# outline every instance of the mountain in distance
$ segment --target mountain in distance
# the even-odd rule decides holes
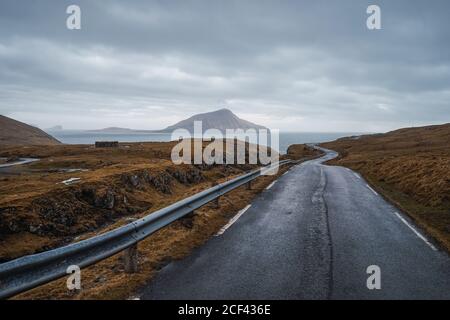
[[[111,134],[125,134],[148,133],[166,133],[171,132],[177,129],[185,129],[192,133],[194,130],[194,121],[202,121],[202,127],[203,131],[210,129],[217,129],[225,133],[226,129],[241,129],[245,130],[252,129],[267,129],[266,127],[252,123],[252,122],[242,119],[237,116],[230,110],[224,108],[211,112],[203,113],[195,115],[187,119],[181,121],[162,130],[140,130],[117,127],[112,127],[96,130],[88,130],[88,132]]]
[[[126,128],[116,127],[110,127],[101,129],[93,130],[86,130],[89,132],[97,133],[116,134],[130,134],[140,132],[151,132],[148,130],[138,130]]]
[[[0,145],[52,145],[61,144],[58,140],[38,128],[7,117],[0,114]]]
[[[177,123],[162,130],[164,132],[169,132],[173,131],[177,129],[185,129],[192,133],[194,130],[194,121],[201,121],[203,131],[210,129],[217,129],[224,132],[228,129],[245,129],[243,130],[252,129],[267,129],[266,127],[252,123],[252,122],[242,119],[237,116],[231,111],[228,109],[224,108],[211,112],[203,113],[195,115],[187,119],[181,121]]]
[[[65,129],[60,125],[58,125],[45,129],[43,130],[47,132],[61,131]]]

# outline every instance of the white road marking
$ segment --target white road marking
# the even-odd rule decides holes
[[[286,175],[289,171],[288,169],[284,174],[283,172],[283,176]]]
[[[352,172],[358,179],[362,179],[361,178],[357,173]]]
[[[431,247],[432,250],[437,251],[437,248],[432,244],[421,234],[412,226],[398,213],[396,212],[394,212],[397,217],[406,225],[422,240],[430,247]]]
[[[266,187],[266,190],[268,190],[277,182],[275,181],[277,180],[273,181],[270,185]]]
[[[378,193],[367,184],[366,183],[367,188],[373,192],[374,194],[378,196]]]
[[[225,226],[220,229],[220,230],[216,235],[216,236],[220,236],[221,235],[237,221],[251,206],[252,205],[247,205],[244,209],[240,210]]]

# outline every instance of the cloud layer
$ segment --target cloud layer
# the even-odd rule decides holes
[[[377,1],[382,13],[382,30],[371,31],[366,28],[366,7],[373,2],[361,0],[331,1],[267,1],[261,0],[239,1],[32,1],[3,0],[0,4],[0,113],[44,128],[59,124],[67,128],[96,128],[115,126],[149,129],[162,128],[195,113],[209,111],[226,106],[244,118],[274,128],[301,131],[382,131],[405,126],[450,122],[450,3],[446,1]],[[67,5],[77,3],[82,10],[82,30],[68,30],[65,25]]]

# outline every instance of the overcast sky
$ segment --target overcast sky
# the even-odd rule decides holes
[[[243,118],[273,128],[295,131],[381,132],[401,127],[450,122],[450,2],[446,0],[418,1],[367,1],[363,0],[335,1],[231,0],[87,1],[36,1],[0,0],[0,114],[45,128],[57,125],[74,129],[100,128],[114,126],[144,129],[160,129],[196,113],[227,107]],[[66,25],[66,7],[71,4],[78,4],[82,10],[81,30],[67,30]],[[381,8],[382,30],[368,30],[366,26],[368,4],[378,4]]]

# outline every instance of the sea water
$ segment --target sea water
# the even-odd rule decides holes
[[[171,141],[171,133],[138,133],[107,133],[72,130],[60,130],[56,131],[47,132],[63,143],[68,144],[93,144],[97,141],[108,141],[131,142],[164,142]],[[315,143],[319,143],[332,141],[342,137],[361,135],[360,133],[344,132],[280,132],[279,137],[279,149],[281,154],[286,154],[288,146],[294,144]]]

